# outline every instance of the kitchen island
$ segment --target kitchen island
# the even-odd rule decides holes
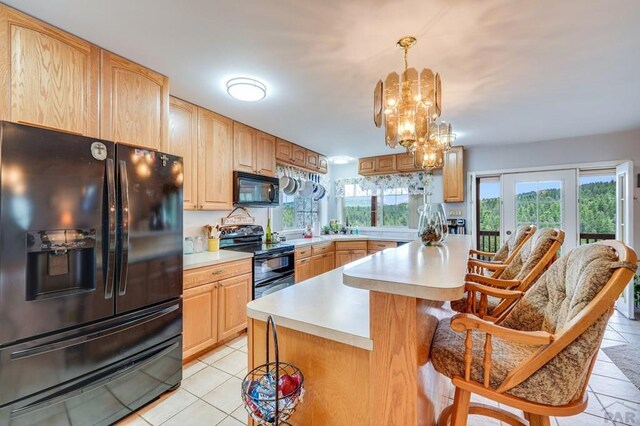
[[[466,264],[471,238],[467,236],[450,236],[442,247],[423,247],[420,242],[413,242],[397,248],[383,251],[249,303],[247,309],[249,320],[249,365],[251,369],[265,361],[265,320],[271,314],[278,325],[280,360],[296,364],[305,375],[306,397],[291,420],[294,424],[317,425],[335,424],[410,425],[432,425],[447,401],[449,381],[436,373],[428,363],[430,345],[438,320],[452,314],[445,301],[460,299],[463,295]]]

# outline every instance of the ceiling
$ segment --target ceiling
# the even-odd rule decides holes
[[[169,76],[172,94],[291,141],[329,155],[363,156],[387,153],[382,129],[375,128],[372,119],[372,93],[376,80],[402,68],[402,53],[394,44],[399,37],[408,34],[418,36],[418,44],[410,51],[409,64],[419,69],[428,66],[441,74],[443,81],[443,119],[453,122],[462,145],[520,143],[640,128],[640,3],[636,0],[535,0],[347,0],[302,1],[290,0],[108,0],[3,0],[8,4]],[[230,98],[224,90],[223,83],[232,76],[253,76],[267,83],[269,96],[259,103],[245,103]]]

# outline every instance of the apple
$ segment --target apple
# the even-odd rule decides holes
[[[286,374],[281,376],[278,383],[278,389],[284,397],[294,392],[298,385],[298,381],[291,376]]]

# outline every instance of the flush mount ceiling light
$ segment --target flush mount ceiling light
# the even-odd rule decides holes
[[[331,162],[334,164],[338,165],[342,165],[347,164],[352,161],[352,158],[348,156],[336,156],[331,158]]]
[[[243,77],[236,78],[233,78],[227,81],[226,85],[227,93],[234,98],[243,101],[253,102],[263,100],[266,96],[266,85],[259,81],[251,78]]]
[[[380,79],[374,88],[374,122],[377,127],[385,126],[385,143],[392,148],[400,145],[413,154],[416,166],[429,170],[442,166],[445,152],[449,150],[455,137],[450,124],[439,124],[435,121],[440,117],[442,108],[441,94],[442,92],[440,75],[429,69],[423,69],[420,73],[414,68],[408,68],[408,50],[416,44],[416,37],[407,36],[400,39],[396,44],[404,50],[404,69],[400,76],[395,72],[389,73],[384,82]]]

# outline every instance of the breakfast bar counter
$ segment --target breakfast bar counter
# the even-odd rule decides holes
[[[443,246],[425,247],[418,241],[378,253],[251,302],[247,306],[249,321],[249,369],[265,363],[265,347],[266,319],[270,314],[275,319],[278,329],[280,359],[298,366],[305,376],[306,397],[290,420],[294,424],[317,425],[333,424],[410,425],[433,425],[440,411],[449,401],[440,395],[447,395],[449,380],[435,373],[429,362],[429,348],[439,319],[453,315],[445,301],[460,299],[463,294],[466,265],[471,238],[467,236],[449,236]]]

